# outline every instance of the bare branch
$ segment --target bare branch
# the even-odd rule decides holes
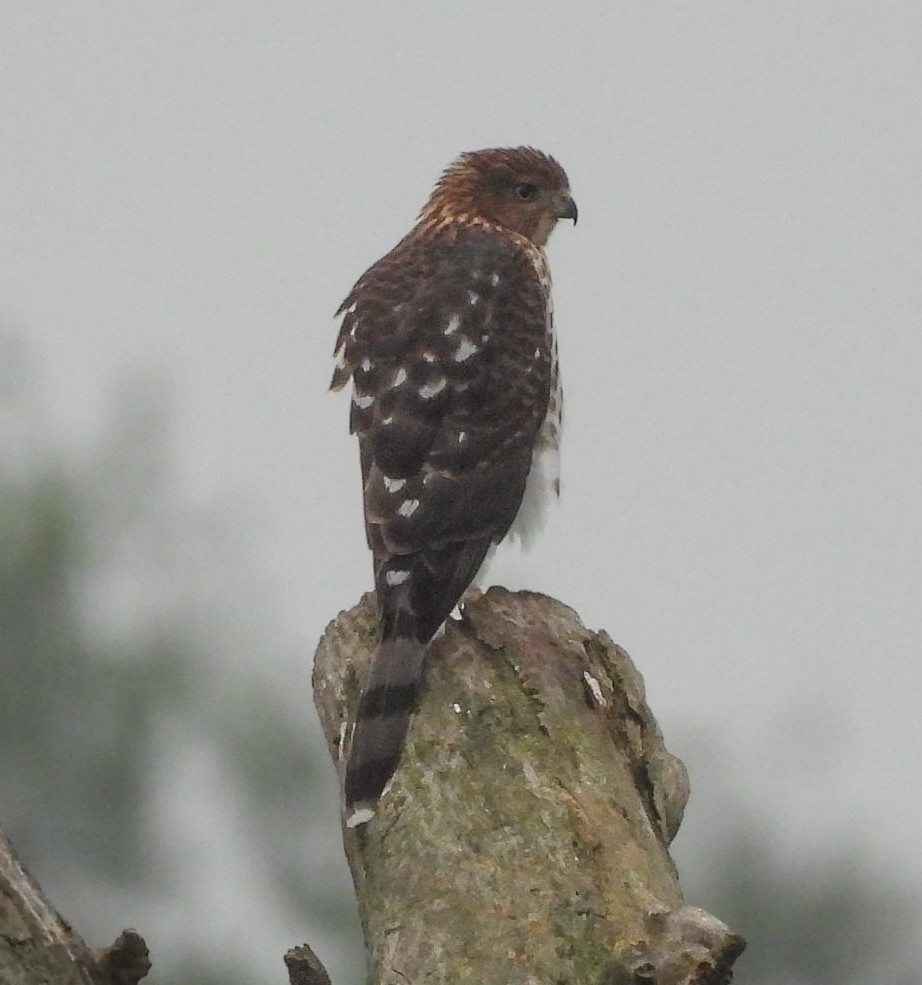
[[[45,899],[40,888],[21,864],[5,836],[0,831],[0,981],[5,985],[135,985],[150,969],[146,945],[136,932],[127,929],[111,947],[94,956],[82,939]]]
[[[324,967],[309,945],[305,944],[287,951],[284,959],[289,973],[289,985],[331,985],[329,976]]]

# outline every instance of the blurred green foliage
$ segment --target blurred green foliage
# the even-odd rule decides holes
[[[308,730],[310,647],[277,663],[304,669],[288,693],[279,693],[279,672],[255,673],[261,656],[245,652],[257,639],[271,651],[281,646],[270,625],[256,625],[238,596],[221,601],[228,556],[213,546],[214,526],[172,502],[165,427],[144,398],[114,414],[119,426],[85,447],[63,445],[28,430],[35,420],[33,387],[0,378],[0,825],[46,892],[95,947],[108,942],[125,925],[138,925],[153,950],[152,985],[244,985],[283,980],[282,951],[309,938],[334,968],[356,973],[362,959],[355,907],[342,870],[331,877],[329,859],[339,857],[335,777],[316,733]],[[240,961],[253,948],[243,935],[222,940],[221,923],[234,925],[235,892],[242,910],[258,913],[264,922],[290,928],[291,939],[277,945],[268,968],[265,953]],[[202,903],[180,899],[196,878],[195,845],[205,847],[225,886],[215,885]],[[215,897],[225,912],[220,921],[207,907]],[[226,848],[217,842],[234,832],[236,844]],[[246,568],[245,559],[233,559],[235,572]]]
[[[63,472],[46,467],[26,483],[0,482],[0,675],[0,782],[3,792],[3,821],[22,854],[40,864],[51,853],[68,857],[73,864],[106,878],[130,882],[144,878],[143,866],[139,866],[145,761],[151,744],[152,719],[160,702],[174,700],[181,689],[179,653],[156,639],[140,640],[140,659],[127,663],[93,645],[78,617],[74,578],[86,562],[85,526],[77,493]]]
[[[748,938],[749,946],[736,964],[736,980],[759,985],[820,985],[886,982],[890,985],[917,985],[915,932],[920,912],[918,896],[899,884],[893,873],[876,870],[862,846],[832,846],[830,851],[799,865],[766,846],[771,842],[754,828],[730,832],[715,867],[700,887],[693,901],[715,913]]]

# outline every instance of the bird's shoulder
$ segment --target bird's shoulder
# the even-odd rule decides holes
[[[543,251],[519,235],[484,222],[469,220],[430,225],[420,224],[360,277],[337,311],[342,319],[335,349],[340,358],[332,386],[339,390],[366,361],[391,362],[426,344],[448,351],[463,338],[482,348],[484,330],[501,331],[511,344],[517,335],[542,334],[546,323],[549,280]]]
[[[520,234],[475,216],[461,216],[439,222],[420,221],[387,253],[363,273],[340,308],[340,313],[364,291],[394,276],[409,272],[418,278],[444,271],[446,267],[475,267],[492,264],[520,266],[524,269],[533,268],[542,250]]]

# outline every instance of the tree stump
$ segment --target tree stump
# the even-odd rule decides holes
[[[643,682],[627,654],[604,633],[587,630],[572,610],[545,595],[494,588],[463,606],[461,619],[450,620],[427,654],[423,694],[398,768],[370,824],[342,830],[365,935],[370,981],[374,985],[477,982],[481,985],[621,985],[644,982],[660,985],[701,985],[726,982],[745,941],[713,916],[684,903],[668,846],[678,830],[688,794],[687,771],[668,751],[645,700]],[[375,643],[374,597],[370,595],[329,625],[317,649],[314,673],[315,700],[334,762],[352,720]]]

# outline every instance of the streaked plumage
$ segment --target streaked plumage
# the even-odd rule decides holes
[[[461,155],[443,174],[412,231],[361,277],[337,313],[343,317],[336,348],[339,361],[331,387],[336,390],[353,381],[350,428],[359,438],[367,539],[372,550],[379,617],[379,643],[347,752],[345,791],[349,824],[364,822],[396,766],[416,699],[425,648],[477,573],[490,546],[508,534],[522,506],[529,474],[556,488],[555,458],[560,426],[560,398],[548,268],[543,247],[558,218],[577,218],[565,173],[554,160],[530,148],[484,150]],[[523,521],[536,510],[522,509]]]

